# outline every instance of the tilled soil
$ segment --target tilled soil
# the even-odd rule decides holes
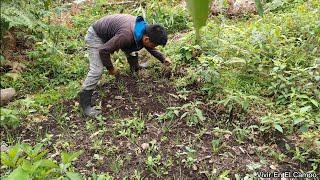
[[[135,174],[140,174],[143,179],[208,179],[224,172],[234,177],[234,173],[244,174],[250,171],[246,165],[260,162],[257,144],[263,145],[265,140],[257,137],[253,144],[252,138],[256,134],[250,134],[245,143],[238,143],[231,132],[223,132],[216,129],[222,124],[226,126],[234,121],[239,121],[237,114],[231,115],[226,113],[223,107],[217,106],[211,107],[202,103],[198,107],[206,118],[204,122],[190,126],[181,115],[168,120],[159,120],[159,116],[168,111],[168,107],[180,107],[188,103],[193,103],[197,101],[204,101],[202,95],[198,94],[194,86],[189,86],[188,93],[184,96],[172,86],[169,79],[139,78],[126,75],[117,78],[114,82],[110,82],[98,87],[93,96],[93,103],[102,109],[102,116],[92,119],[83,117],[79,111],[79,99],[67,100],[53,106],[48,119],[37,123],[19,128],[15,132],[26,142],[35,143],[42,139],[47,134],[53,135],[49,142],[49,153],[53,158],[60,159],[56,155],[62,151],[70,151],[83,150],[84,152],[75,163],[76,169],[89,177],[93,172],[98,173],[107,172],[118,179],[125,177],[131,177]],[[213,139],[221,141],[221,149],[214,154],[212,143]],[[265,172],[273,166],[266,165],[260,168]],[[297,165],[284,164],[283,168],[292,168]],[[248,117],[248,122],[254,123],[254,118]]]
[[[101,100],[101,105],[104,117],[110,116],[113,112],[118,112],[121,118],[130,117],[138,111],[145,115],[151,114],[152,115],[159,114],[165,112],[167,107],[174,106],[180,104],[181,102],[170,95],[176,92],[175,88],[171,86],[168,82],[159,80],[145,79],[139,79],[129,76],[120,76],[114,84],[106,84],[98,89],[100,94],[95,94],[94,99]],[[101,94],[104,94],[105,98],[101,98]]]

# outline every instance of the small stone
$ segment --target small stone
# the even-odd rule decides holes
[[[231,135],[229,134],[225,134],[224,137],[226,140],[230,140],[229,139]]]
[[[5,152],[8,151],[8,147],[5,145],[1,145],[1,152]]]
[[[143,143],[141,146],[142,149],[144,150],[149,148],[149,144],[147,143]]]
[[[237,148],[233,147],[232,148],[232,149],[235,153],[237,156],[241,155],[241,153]]]
[[[3,105],[7,104],[9,102],[13,99],[16,94],[16,90],[13,88],[8,88],[4,89],[1,89],[0,92],[0,96],[1,96],[0,100],[0,104]]]
[[[115,96],[115,99],[118,100],[122,100],[125,99],[121,96]]]
[[[196,165],[194,164],[192,167],[194,171],[197,171],[198,169]]]
[[[247,152],[251,155],[255,154],[254,150],[250,150]]]
[[[143,152],[139,149],[137,150],[136,151],[136,155],[139,155]]]
[[[276,170],[278,168],[274,165],[270,165],[270,167],[272,170]]]
[[[206,174],[210,172],[206,171],[201,171],[198,173],[202,174]]]

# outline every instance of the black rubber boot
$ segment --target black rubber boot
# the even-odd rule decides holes
[[[99,115],[100,113],[101,115],[101,111],[97,110],[93,107],[91,105],[91,100],[93,92],[93,90],[82,90],[80,93],[80,105],[82,109],[84,114],[87,116],[91,117],[95,117]]]
[[[131,72],[134,73],[139,71],[139,70],[147,68],[148,64],[147,63],[139,64],[138,59],[139,61],[139,57],[137,52],[133,52],[135,53],[126,53],[128,64],[129,62]]]
[[[127,60],[130,66],[131,73],[132,72],[136,72],[140,70],[141,69],[142,69],[139,65],[138,60],[138,56],[129,56]]]

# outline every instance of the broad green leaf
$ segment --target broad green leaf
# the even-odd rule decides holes
[[[179,116],[179,111],[178,110],[174,110],[174,114],[177,116]]]
[[[48,150],[45,150],[43,151],[34,157],[34,161],[40,160],[42,158],[47,154]]]
[[[246,64],[246,60],[241,58],[236,57],[232,57],[229,61],[225,62],[228,64]]]
[[[299,128],[299,131],[303,133],[303,132],[307,132],[309,128],[309,125],[307,124],[305,124]]]
[[[209,2],[211,2],[211,0],[187,0],[187,6],[190,13],[192,17],[194,26],[196,33],[196,39],[199,44],[200,40],[200,32],[199,32],[201,27],[206,25],[206,23],[209,13]]]
[[[192,53],[188,51],[187,51],[185,55],[187,60],[193,59],[192,58]]]
[[[41,167],[54,168],[58,168],[59,167],[53,160],[49,159],[46,159],[38,161]]]
[[[197,108],[195,108],[196,114],[201,121],[203,121],[205,119],[201,110]]]
[[[291,148],[286,142],[285,144],[286,150],[289,151],[291,150]]]
[[[235,174],[235,179],[237,180],[241,180],[241,176],[237,174]]]
[[[231,98],[227,98],[227,99],[222,100],[218,103],[223,103],[224,106],[227,106],[228,105],[230,100],[231,100]]]
[[[21,167],[25,172],[29,174],[33,174],[36,169],[38,168],[38,164],[37,163],[33,164],[29,161],[24,159],[22,164]]]
[[[258,129],[263,132],[271,128],[269,127],[271,126],[262,126]]]
[[[34,153],[37,154],[41,152],[42,150],[43,144],[39,143],[33,148]]]
[[[298,95],[299,98],[304,99],[309,99],[309,97],[308,96],[303,94],[304,95]]]
[[[67,172],[66,175],[70,180],[82,180],[83,178],[81,174],[72,172]]]
[[[310,106],[306,106],[301,108],[300,109],[300,113],[304,113],[308,112],[313,108]]]
[[[22,76],[18,73],[8,72],[10,73],[6,73],[5,76],[7,76],[11,78],[12,78],[13,81],[16,81]]]
[[[61,155],[62,163],[65,164],[70,163],[74,160],[79,156],[81,155],[83,151],[79,151],[72,153],[62,152]]]
[[[27,144],[22,144],[22,148],[28,156],[32,161],[37,161],[39,160],[46,155],[47,151],[48,150],[42,150],[43,144],[40,143],[38,144],[34,147],[31,146]]]
[[[25,171],[20,167],[19,167],[13,171],[8,177],[7,180],[29,180],[31,179],[28,173]]]
[[[96,173],[92,173],[92,175],[91,175],[93,180],[97,180],[97,174]]]
[[[12,164],[7,153],[3,152],[1,152],[1,163],[4,165],[8,166],[12,166]]]
[[[314,106],[319,107],[319,103],[315,100],[314,99],[310,99],[311,102]]]
[[[259,15],[262,17],[263,15],[263,9],[262,4],[260,0],[255,0],[256,7]]]
[[[179,118],[181,119],[185,118],[188,114],[188,112],[186,112]]]
[[[16,164],[21,154],[21,151],[20,146],[18,143],[17,145],[10,147],[8,151],[6,152],[8,153],[1,153],[1,162],[6,165],[10,167],[16,168]]]
[[[97,180],[113,180],[114,178],[107,173],[108,174],[102,174],[98,176]]]
[[[23,151],[29,155],[31,153],[32,149],[32,148],[29,144],[23,143],[24,144],[20,144],[22,145],[20,146]]]
[[[294,125],[295,125],[305,120],[304,118],[296,118],[298,119],[294,119],[293,123],[294,121]]]
[[[15,158],[20,155],[21,151],[20,146],[19,145],[15,145],[15,146],[9,148],[8,153],[9,157],[13,159],[14,158]]]
[[[283,131],[282,127],[278,124],[273,125],[275,126],[275,130],[276,128],[279,132],[283,133]]]
[[[247,99],[243,100],[242,105],[243,110],[247,110],[249,107],[249,101],[250,100]]]

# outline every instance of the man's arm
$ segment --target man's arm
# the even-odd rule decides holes
[[[159,51],[155,48],[146,48],[149,53],[151,54],[161,62],[164,63],[165,59],[165,56]]]
[[[114,69],[110,56],[112,53],[124,47],[129,43],[130,43],[129,39],[124,36],[124,35],[120,33],[118,34],[117,34],[103,45],[103,46],[99,48],[99,53],[101,60],[103,64],[109,71]]]

